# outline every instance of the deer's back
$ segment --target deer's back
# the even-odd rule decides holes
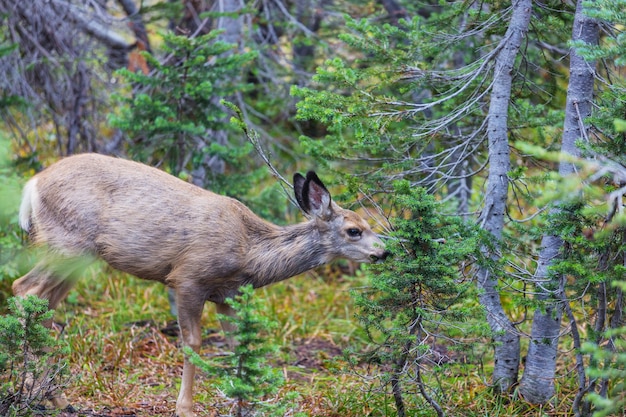
[[[240,220],[241,216],[254,216],[245,206],[233,199],[215,194],[192,185],[157,169],[130,161],[93,154],[84,154],[63,159],[35,176],[38,203],[34,204],[32,219],[34,240],[71,255],[89,252],[102,258],[114,267],[146,279],[162,280],[171,269],[185,262],[191,262],[204,254],[203,260],[210,263],[211,257],[228,254],[234,258],[245,251],[246,235]],[[227,273],[228,263],[221,262],[222,273]]]

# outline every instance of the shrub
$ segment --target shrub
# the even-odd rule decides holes
[[[280,371],[268,365],[268,358],[277,351],[277,346],[266,339],[268,329],[276,328],[276,322],[259,314],[261,304],[253,298],[254,290],[251,284],[240,288],[240,296],[225,301],[237,312],[234,317],[218,315],[220,320],[224,320],[234,325],[236,330],[226,333],[226,337],[232,337],[237,344],[232,355],[204,359],[190,349],[185,350],[186,354],[190,355],[193,363],[206,373],[217,378],[216,387],[228,397],[236,401],[236,417],[252,414],[255,409],[262,415],[284,415],[286,409],[290,406],[288,402],[291,398],[272,404],[261,401],[270,395],[275,394],[284,383],[283,377]]]
[[[34,407],[50,397],[53,392],[59,389],[65,375],[66,364],[54,358],[66,352],[64,347],[50,334],[50,329],[43,324],[52,319],[53,311],[48,309],[48,302],[32,295],[23,298],[13,297],[8,300],[10,314],[0,317],[0,416],[20,416],[29,415]]]

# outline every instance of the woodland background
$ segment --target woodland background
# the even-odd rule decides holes
[[[299,214],[289,200],[288,178],[295,172],[316,169],[337,200],[369,217],[378,232],[387,236],[394,258],[385,264],[366,267],[338,263],[256,292],[258,315],[277,320],[262,333],[277,349],[267,363],[283,375],[283,384],[263,394],[262,403],[280,402],[291,391],[290,403],[273,415],[372,416],[624,415],[626,366],[624,309],[626,153],[626,93],[624,87],[626,0],[571,1],[237,0],[210,1],[0,0],[0,141],[2,148],[0,211],[0,301],[5,313],[11,282],[25,272],[33,261],[17,222],[20,188],[27,178],[62,156],[89,151],[121,156],[154,165],[195,184],[241,199],[263,218],[279,223],[298,222]],[[177,337],[164,331],[171,323],[166,290],[99,266],[92,267],[55,316],[61,340],[70,347],[65,391],[83,415],[172,415],[182,358]],[[197,396],[199,415],[230,415],[236,408],[208,371]],[[205,314],[206,342],[202,356],[219,355],[224,348],[213,314]]]

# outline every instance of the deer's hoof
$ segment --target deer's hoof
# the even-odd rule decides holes
[[[175,416],[178,417],[196,417],[196,415],[193,411],[189,410],[181,410],[177,409],[176,412]]]

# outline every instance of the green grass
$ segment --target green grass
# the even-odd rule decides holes
[[[86,413],[92,412],[111,416],[130,412],[137,416],[173,416],[182,370],[183,357],[177,338],[164,335],[161,331],[171,320],[166,290],[162,285],[133,278],[100,265],[90,269],[56,312],[56,321],[64,326],[61,335],[71,346],[69,362],[72,377],[68,383],[66,394],[74,406]],[[354,316],[350,290],[365,283],[363,276],[343,277],[334,269],[327,267],[257,291],[256,296],[264,299],[262,314],[276,318],[280,325],[269,335],[280,347],[280,352],[272,363],[286,375],[286,384],[271,401],[275,401],[291,391],[299,392],[294,411],[300,411],[312,416],[338,417],[395,416],[395,406],[389,389],[373,376],[380,370],[373,366],[348,367],[341,354],[344,348],[363,349],[367,341]],[[439,400],[449,416],[570,416],[573,381],[559,381],[559,400],[543,407],[529,405],[518,398],[494,395],[485,384],[488,379],[489,351],[483,347],[478,353],[464,356],[465,363],[452,363],[436,368],[428,368],[424,371],[430,388],[442,394]],[[213,388],[209,377],[198,375],[195,392],[196,410],[199,416],[229,415],[234,404]],[[213,305],[207,302],[203,319],[203,340],[202,355],[222,354],[224,349]],[[406,386],[405,398],[409,417],[429,417],[436,415],[412,387]]]

